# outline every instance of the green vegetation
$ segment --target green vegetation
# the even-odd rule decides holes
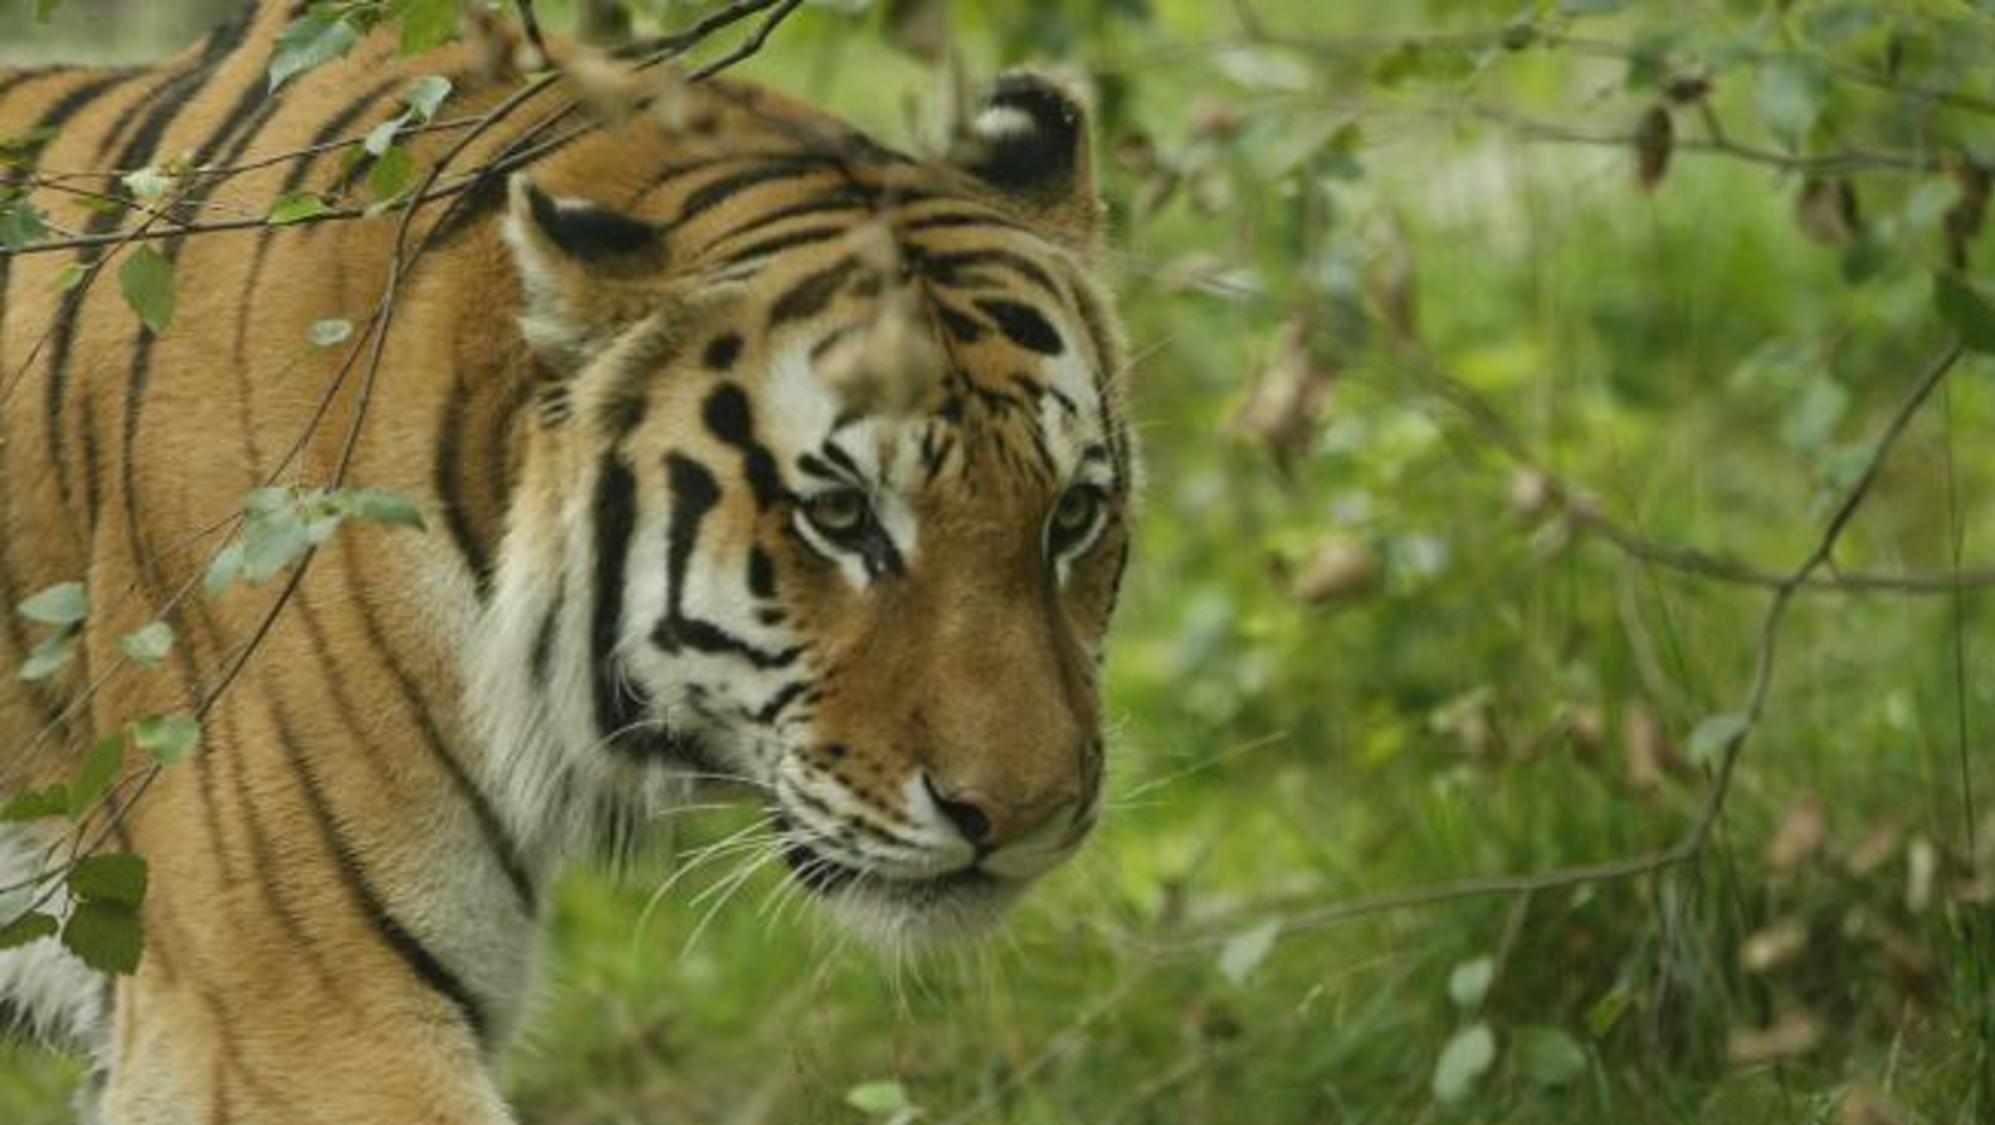
[[[1112,657],[1115,807],[1088,852],[984,946],[895,962],[832,934],[766,870],[737,885],[724,856],[652,897],[685,856],[748,822],[708,811],[671,817],[656,854],[619,877],[578,871],[561,894],[543,1014],[510,1070],[525,1119],[547,1125],[624,1122],[1968,1122],[1994,1115],[1995,841],[1990,597],[1949,580],[1995,560],[1995,362],[1970,354],[1916,413],[1826,565],[1780,619],[1764,711],[1747,721],[1770,591],[1737,571],[1784,576],[1809,556],[1901,401],[1957,337],[1991,347],[1995,241],[1979,221],[1995,156],[1995,5],[1950,0],[1500,4],[1033,0],[958,13],[957,40],[972,69],[1048,56],[1093,74],[1119,234],[1113,262],[1139,357],[1129,383],[1151,460],[1147,514]],[[905,141],[906,105],[947,84],[884,42],[864,2],[821,5],[787,25],[744,73],[807,93]],[[1641,857],[1685,839],[1733,749],[1741,756],[1709,844],[1686,864],[1619,878],[1394,906],[1378,899],[1463,880]],[[0,1048],[0,1121],[59,1121],[73,1064]],[[1862,574],[1933,578],[1940,593],[1847,589]]]

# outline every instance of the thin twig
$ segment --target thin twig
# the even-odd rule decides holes
[[[1692,825],[1673,844],[1648,854],[1614,861],[1565,867],[1540,873],[1469,878],[1338,903],[1277,918],[1284,932],[1320,928],[1375,914],[1500,895],[1516,895],[1638,877],[1695,862],[1706,853],[1712,833],[1723,814],[1744,748],[1761,719],[1772,687],[1779,628],[1795,594],[1805,589],[1811,575],[1826,563],[1848,525],[1870,491],[1899,436],[1961,358],[1962,348],[1956,341],[1929,362],[1874,441],[1861,474],[1845,492],[1810,552],[1774,589],[1758,630],[1754,672],[1734,727],[1720,745],[1718,771]],[[1127,934],[1120,937],[1141,950],[1158,955],[1197,954],[1213,949],[1230,938],[1232,927],[1217,927],[1213,932],[1160,945]]]

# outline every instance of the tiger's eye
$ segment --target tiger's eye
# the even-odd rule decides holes
[[[1093,530],[1100,518],[1105,499],[1104,493],[1098,486],[1082,484],[1068,489],[1058,500],[1051,515],[1048,539],[1049,549],[1056,555],[1071,551]]]
[[[1059,530],[1072,533],[1085,530],[1094,520],[1100,501],[1099,491],[1090,486],[1081,486],[1068,490],[1058,501],[1054,514],[1054,525]]]
[[[814,496],[805,501],[804,512],[807,519],[824,534],[833,537],[843,537],[855,534],[864,528],[870,518],[870,505],[865,495],[856,489],[839,489]]]

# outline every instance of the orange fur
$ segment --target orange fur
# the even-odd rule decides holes
[[[486,733],[469,709],[465,656],[504,555],[566,567],[557,524],[605,449],[622,448],[643,474],[678,450],[724,481],[701,551],[770,554],[792,626],[812,639],[821,688],[811,760],[891,821],[909,777],[920,770],[985,809],[1000,840],[1096,799],[1101,764],[1095,659],[1119,577],[1125,494],[1064,587],[1047,584],[1039,530],[1061,483],[1032,467],[1030,418],[996,412],[957,432],[961,455],[916,502],[924,545],[907,578],[875,596],[856,591],[790,530],[791,508],[751,504],[745,457],[698,426],[712,383],[701,350],[733,334],[742,371],[774,364],[769,301],[825,265],[825,245],[774,250],[753,277],[717,283],[759,219],[846,178],[875,202],[835,218],[854,233],[943,205],[980,219],[920,235],[929,257],[1002,249],[1052,281],[1051,292],[1006,273],[991,291],[1058,306],[1067,346],[1111,385],[1122,365],[1117,331],[1090,271],[1100,223],[1085,156],[1050,195],[999,191],[956,166],[888,156],[833,119],[755,87],[729,83],[675,90],[668,119],[648,110],[588,134],[528,168],[533,187],[666,229],[664,261],[565,258],[503,181],[421,210],[413,232],[434,242],[397,296],[378,381],[338,373],[347,351],[305,342],[313,321],[343,316],[363,339],[390,265],[395,218],[206,235],[167,243],[181,284],[177,323],[155,339],[136,324],[109,273],[74,300],[55,283],[72,254],[17,255],[0,278],[0,369],[10,381],[0,436],[0,593],[9,603],[57,581],[86,580],[93,608],[79,661],[47,685],[0,678],[0,730],[19,748],[53,722],[59,737],[0,765],[0,793],[67,777],[79,748],[138,714],[203,706],[283,583],[183,599],[169,616],[181,643],[159,670],[118,669],[117,643],[200,575],[217,540],[189,536],[224,519],[264,480],[329,482],[366,395],[347,481],[415,497],[429,518],[425,534],[349,526],[323,548],[255,657],[205,714],[203,753],[124,808],[115,843],[147,857],[152,873],[142,968],[116,985],[100,1109],[103,1121],[498,1122],[509,1120],[492,1069],[521,1018],[518,982],[530,975],[537,896],[554,859],[487,790]],[[415,76],[443,72],[460,83],[446,116],[481,112],[514,88],[482,76],[475,46],[406,60],[378,35],[265,103],[258,95],[288,5],[264,3],[241,29],[153,68],[115,76],[79,68],[0,78],[0,135],[59,118],[60,133],[40,159],[49,170],[159,163],[183,154],[214,165],[359,135],[399,110],[398,92]],[[195,218],[259,212],[283,190],[341,191],[343,154],[330,153],[252,171],[190,194]],[[989,329],[949,349],[967,388],[1003,392],[1023,363],[1016,343]],[[521,257],[538,254],[564,343],[522,337]],[[728,174],[828,150],[851,158],[740,186],[694,215],[695,199]],[[564,100],[557,86],[472,147],[457,168],[486,162]],[[828,295],[816,318],[868,320],[878,295],[856,286]],[[37,197],[63,229],[109,228],[70,198]],[[34,638],[16,619],[0,630],[0,669],[17,664]],[[425,168],[455,139],[431,134],[410,145]],[[97,676],[105,681],[74,720],[55,716]],[[641,492],[642,536],[659,536],[651,492]]]

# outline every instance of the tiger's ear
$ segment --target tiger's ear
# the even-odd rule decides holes
[[[509,211],[503,232],[520,275],[526,304],[519,323],[530,347],[558,370],[573,370],[614,337],[617,330],[647,314],[648,296],[667,260],[662,231],[644,220],[583,200],[556,198],[536,187],[525,174],[516,174],[509,182]]]
[[[951,147],[950,161],[1060,237],[1083,248],[1092,248],[1104,226],[1104,207],[1097,191],[1090,120],[1085,100],[1073,86],[1035,71],[1017,70],[1003,74],[986,95]]]

